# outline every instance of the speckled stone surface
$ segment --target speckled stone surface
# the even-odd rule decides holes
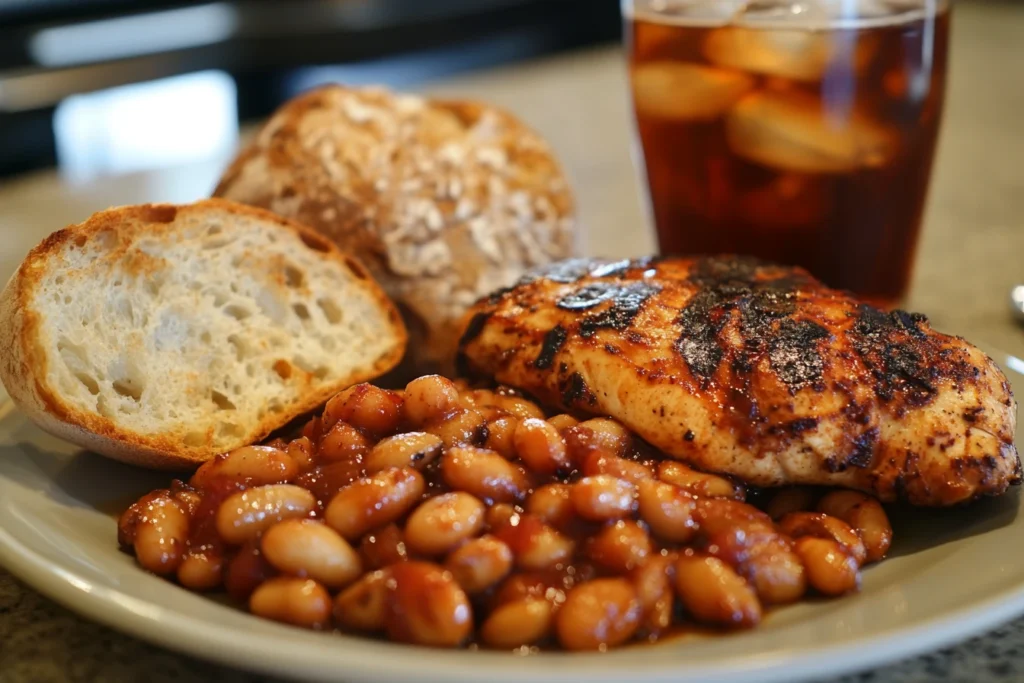
[[[1007,316],[1006,301],[1008,287],[1024,280],[1024,53],[1024,3],[986,3],[960,2],[954,22],[950,90],[931,196],[909,306],[928,313],[937,327],[1024,356],[1024,332]],[[630,128],[621,57],[617,50],[603,48],[433,85],[430,92],[487,99],[517,112],[551,141],[576,184],[589,253],[636,255],[652,250],[651,236],[644,228],[630,156]],[[270,681],[168,652],[80,618],[44,598],[0,569],[0,683],[33,683],[217,681]],[[153,201],[188,201],[209,192],[225,159],[212,159],[203,164],[68,187],[53,174],[36,175],[0,186],[0,278],[6,279],[27,250],[49,232],[109,205]],[[1024,618],[959,646],[832,682],[922,683],[928,681],[983,683],[1024,680],[1024,623]]]

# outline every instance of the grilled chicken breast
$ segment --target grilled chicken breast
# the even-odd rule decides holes
[[[823,285],[803,271],[736,257],[617,261],[574,259],[528,274],[517,285],[478,302],[467,317],[458,359],[466,374],[489,377],[529,392],[545,403],[578,413],[612,416],[668,454],[702,469],[735,476],[752,485],[814,484],[843,486],[870,492],[886,501],[901,499],[920,505],[950,505],[985,495],[998,495],[1021,480],[1021,464],[1013,442],[1016,406],[1005,376],[985,354],[961,338],[936,333],[922,315],[898,311],[886,313]]]

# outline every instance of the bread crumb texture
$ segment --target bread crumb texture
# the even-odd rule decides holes
[[[36,342],[47,361],[45,383],[73,408],[107,418],[123,430],[148,435],[176,436],[184,447],[223,450],[247,441],[266,422],[281,422],[321,386],[345,381],[353,372],[380,364],[382,339],[395,339],[395,328],[386,309],[342,258],[324,258],[322,242],[274,223],[269,215],[221,209],[209,201],[202,210],[171,210],[169,222],[152,222],[153,214],[122,216],[95,230],[76,233],[70,228],[63,242],[32,263],[34,284],[29,305],[37,318]]]
[[[470,102],[449,102],[396,94],[380,88],[356,89],[330,85],[299,97],[280,108],[225,174],[215,194],[269,209],[312,226],[364,260],[388,293],[401,303],[414,328],[426,330],[427,342],[413,352],[441,357],[453,351],[455,327],[468,305],[497,288],[511,285],[527,268],[567,257],[574,252],[574,208],[571,190],[547,143],[513,116],[497,108]]]

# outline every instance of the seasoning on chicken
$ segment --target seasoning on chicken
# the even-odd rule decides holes
[[[660,449],[701,469],[733,475],[752,485],[815,484],[841,486],[868,491],[886,501],[901,499],[920,505],[947,505],[1002,492],[1021,481],[1021,466],[1013,441],[1016,407],[1005,376],[984,353],[963,339],[934,332],[923,315],[897,311],[886,313],[823,285],[801,269],[777,266],[747,258],[727,257],[603,261],[574,258],[530,273],[516,285],[478,302],[467,315],[458,358],[464,372],[515,386],[548,403],[575,412],[612,416]]]

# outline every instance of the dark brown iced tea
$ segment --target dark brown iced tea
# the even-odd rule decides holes
[[[911,271],[943,103],[949,23],[948,7],[942,5],[936,14],[918,13],[797,28],[779,22],[721,23],[691,20],[685,13],[666,15],[635,10],[627,14],[632,90],[652,210],[663,254],[738,252],[805,267],[832,286],[848,289],[880,304],[894,303],[905,294]]]

